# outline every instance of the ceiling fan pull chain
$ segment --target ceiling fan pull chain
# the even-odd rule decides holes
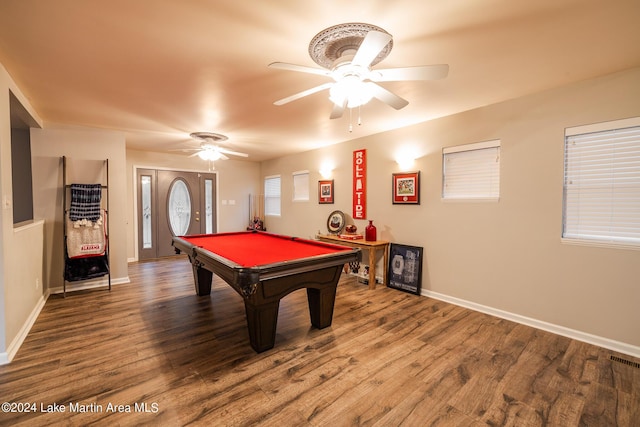
[[[360,126],[362,125],[361,116],[361,106],[358,106],[358,119],[357,123],[359,127]]]
[[[349,133],[352,133],[353,129],[352,124],[352,108],[349,108]]]

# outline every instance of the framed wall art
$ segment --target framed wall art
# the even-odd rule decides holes
[[[327,229],[330,234],[338,234],[342,231],[345,226],[345,214],[341,211],[337,210],[332,212],[329,216],[327,220]]]
[[[420,171],[415,172],[397,173],[392,174],[393,184],[393,199],[392,197],[393,204],[420,204]]]
[[[421,289],[422,268],[423,248],[421,247],[411,246],[391,243],[389,251],[388,282],[386,286],[414,294],[420,295]]]
[[[334,180],[319,180],[318,183],[318,204],[334,204]]]

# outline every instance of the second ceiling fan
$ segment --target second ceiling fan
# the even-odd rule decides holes
[[[395,81],[432,80],[447,77],[449,66],[444,64],[382,69],[372,69],[372,67],[384,59],[390,52],[393,45],[392,36],[383,29],[373,25],[361,23],[348,23],[334,26],[326,29],[316,35],[309,44],[309,53],[312,59],[323,68],[318,68],[279,62],[270,63],[268,67],[325,76],[334,80],[273,102],[277,105],[282,105],[326,89],[330,91],[330,99],[334,104],[330,118],[334,119],[342,116],[346,108],[353,108],[366,104],[371,98],[375,98],[398,110],[408,105],[408,101],[381,86],[378,82]]]
[[[221,147],[218,143],[225,141],[228,139],[225,135],[211,132],[195,132],[190,134],[192,138],[200,143],[200,147],[194,148],[179,149],[176,151],[181,151],[186,152],[191,151],[195,152],[188,157],[198,156],[204,160],[214,161],[217,160],[226,160],[230,158],[227,155],[242,157],[248,157],[248,154],[234,151]]]

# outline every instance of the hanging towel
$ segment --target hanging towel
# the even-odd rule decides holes
[[[104,225],[105,221],[100,218],[101,226],[96,226],[89,224],[76,226],[78,222],[74,223],[69,216],[67,220],[67,234],[66,239],[67,253],[69,258],[73,258],[92,257],[105,254],[106,248],[107,238]]]
[[[101,207],[101,184],[71,184],[71,201],[69,217],[72,221],[76,221],[85,219],[91,221],[96,221],[100,219]]]

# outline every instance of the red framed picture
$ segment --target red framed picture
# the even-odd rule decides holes
[[[393,175],[393,204],[420,204],[420,171],[415,172],[395,173]]]
[[[334,180],[319,180],[318,183],[318,200],[319,204],[334,204]]]

